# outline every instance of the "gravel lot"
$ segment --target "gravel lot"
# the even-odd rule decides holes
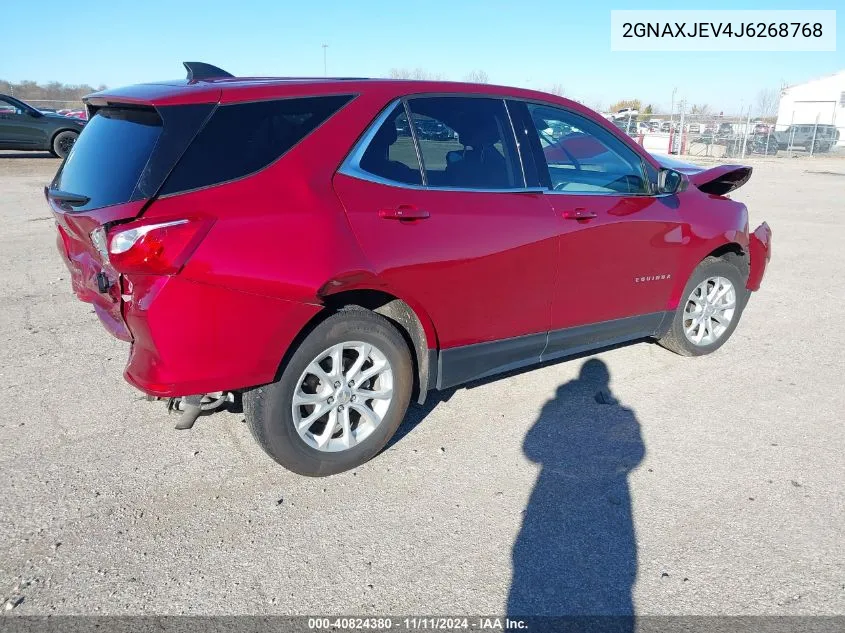
[[[357,471],[325,479],[300,478],[275,465],[253,442],[240,414],[222,413],[200,419],[193,431],[175,431],[161,403],[148,403],[121,379],[128,347],[103,331],[91,308],[73,297],[41,190],[59,164],[54,158],[0,152],[0,391],[4,404],[0,418],[0,600],[15,614],[189,613],[373,614],[625,612],[633,607],[638,614],[845,614],[845,380],[845,160],[833,158],[759,159],[750,183],[734,195],[748,204],[754,225],[766,218],[774,230],[774,253],[762,290],[756,294],[731,342],[714,356],[690,360],[645,343],[599,354],[578,378],[587,358],[550,365],[456,391],[414,411],[390,449]],[[596,402],[604,366],[617,404]]]

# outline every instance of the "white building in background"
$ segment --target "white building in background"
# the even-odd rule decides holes
[[[777,122],[777,129],[782,130],[791,124],[834,124],[839,130],[839,146],[845,146],[845,69],[837,73],[818,78],[804,83],[787,87],[783,92],[780,101]]]

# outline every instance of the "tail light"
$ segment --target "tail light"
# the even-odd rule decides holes
[[[213,222],[210,218],[184,218],[157,222],[149,220],[115,226],[109,231],[107,239],[109,263],[120,273],[163,275],[173,275],[179,271],[207,233]]]

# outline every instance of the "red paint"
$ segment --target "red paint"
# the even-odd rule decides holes
[[[749,241],[745,206],[722,197],[706,195],[693,186],[678,195],[657,197],[565,195],[537,192],[476,192],[394,187],[336,173],[340,165],[367,126],[389,102],[403,95],[430,93],[469,93],[538,100],[573,110],[616,135],[656,171],[660,165],[636,143],[595,113],[567,99],[521,89],[438,82],[230,79],[132,86],[96,96],[93,103],[124,102],[159,106],[209,102],[227,103],[303,95],[356,94],[354,99],[276,163],[249,177],[192,192],[82,212],[70,212],[51,203],[59,227],[58,246],[71,272],[73,288],[80,299],[91,302],[109,332],[133,343],[125,375],[129,382],[150,394],[170,396],[243,388],[272,381],[288,348],[330,295],[348,290],[380,290],[405,301],[422,322],[429,348],[440,349],[674,308],[692,269],[713,250],[732,242],[751,252],[750,289],[758,287],[769,256],[770,232],[761,226]],[[183,229],[153,233],[124,254],[106,261],[90,241],[90,231],[110,222],[110,238],[118,232],[183,219],[190,220]],[[98,287],[97,274],[104,273],[109,285],[105,292]],[[576,148],[581,153],[594,151],[587,139]],[[635,278],[663,276],[659,281],[635,282]]]
[[[670,274],[673,278],[680,273],[678,256],[685,246],[682,240],[672,239],[682,222],[674,197],[609,196],[548,194],[544,196],[559,216],[581,207],[597,215],[594,219],[560,222],[560,250],[558,260],[559,272],[552,296],[552,330],[664,310],[668,303],[672,284],[670,280],[636,283],[634,278]]]
[[[542,193],[492,193],[405,189],[369,182],[340,174],[334,177],[334,188],[345,205],[352,229],[381,288],[406,300],[410,298],[422,305],[435,324],[440,344],[444,348],[546,331],[549,326],[549,298],[553,288],[558,235],[563,222],[553,214]],[[404,206],[428,210],[431,217],[412,224],[380,218],[379,209]]]

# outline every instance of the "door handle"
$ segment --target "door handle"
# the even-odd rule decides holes
[[[415,207],[411,205],[401,205],[395,208],[383,209],[379,210],[379,217],[383,219],[388,219],[404,221],[410,221],[426,219],[430,217],[430,212]]]
[[[588,210],[584,208],[576,208],[576,209],[564,211],[561,216],[565,219],[581,220],[592,219],[597,217],[597,213]]]

